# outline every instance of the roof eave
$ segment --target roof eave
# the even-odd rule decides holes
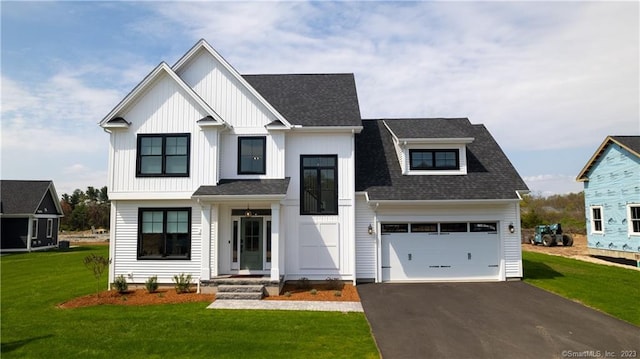
[[[300,132],[342,132],[359,133],[363,130],[363,126],[308,126],[294,125],[292,129],[293,131]]]
[[[262,194],[240,195],[207,195],[205,194],[201,195],[197,195],[193,194],[192,199],[197,200],[206,200],[225,201],[230,202],[235,201],[240,202],[244,202],[248,200],[267,201],[278,201],[283,200],[286,196],[286,194]]]

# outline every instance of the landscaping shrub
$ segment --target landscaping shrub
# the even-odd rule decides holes
[[[148,293],[154,293],[158,288],[157,276],[150,276],[145,283],[145,287]]]
[[[310,280],[306,277],[301,277],[296,283],[296,288],[302,290],[307,290],[311,288],[311,284]]]
[[[126,279],[124,275],[120,275],[115,278],[115,279],[113,284],[116,290],[120,293],[126,293],[128,289],[128,284]]]
[[[327,289],[332,290],[342,290],[344,286],[344,284],[339,278],[335,277],[328,277],[326,280],[326,285]]]
[[[174,275],[173,280],[175,284],[175,289],[177,293],[188,293],[192,284],[192,278],[191,274],[187,274],[181,273],[178,275]]]
[[[106,257],[92,253],[84,258],[83,262],[86,268],[92,271],[93,274],[96,279],[97,283],[97,290],[96,295],[99,295],[101,286],[101,282],[100,279],[105,270],[108,268],[110,261]]]

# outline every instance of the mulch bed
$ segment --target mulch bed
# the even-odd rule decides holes
[[[194,302],[212,302],[216,299],[214,294],[199,294],[194,292],[178,294],[174,289],[161,289],[153,293],[149,293],[144,289],[132,290],[122,294],[112,290],[75,298],[58,305],[59,308],[68,309],[82,307],[102,305],[114,305],[137,306]],[[356,288],[350,284],[345,284],[340,291],[340,296],[336,295],[336,290],[327,288],[325,284],[318,284],[314,285],[309,289],[301,289],[292,284],[286,284],[283,289],[283,295],[271,297],[265,297],[264,300],[291,300],[314,301],[360,301]],[[315,289],[316,293],[313,295],[311,289]]]

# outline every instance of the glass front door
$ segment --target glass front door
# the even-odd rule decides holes
[[[242,217],[240,223],[240,270],[263,270],[263,217]]]

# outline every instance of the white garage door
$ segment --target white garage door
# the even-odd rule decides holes
[[[459,222],[455,223],[404,223],[382,224],[382,281],[427,281],[450,280],[498,280],[500,267],[499,251],[499,237],[497,231],[497,223]]]

